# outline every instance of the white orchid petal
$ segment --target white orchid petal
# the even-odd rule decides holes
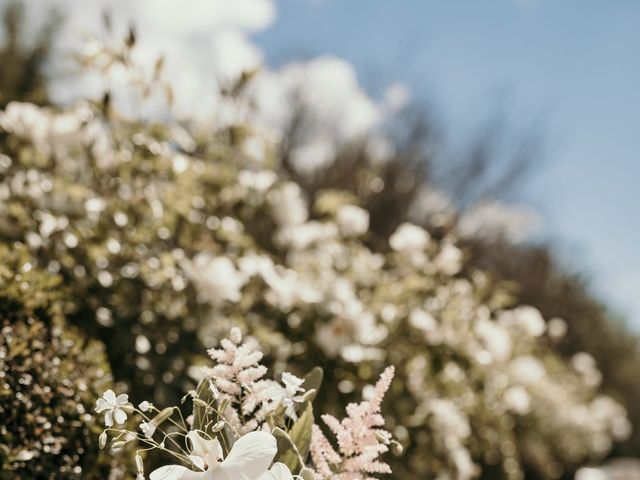
[[[205,471],[205,460],[203,457],[196,455],[189,455],[189,459],[191,460],[192,464],[201,470]]]
[[[179,465],[169,465],[158,468],[150,474],[150,480],[198,480],[207,478],[207,472],[195,472]]]
[[[269,471],[259,478],[259,480],[293,480],[293,476],[287,466],[278,462],[273,465]]]
[[[236,441],[225,460],[216,469],[212,470],[212,475],[211,480],[257,480],[266,473],[277,452],[277,445],[275,437],[269,433],[260,431],[255,431],[245,435]]]
[[[192,454],[203,458],[214,458],[216,462],[222,457],[223,453],[221,445],[217,439],[208,440],[199,434],[201,433],[191,430],[186,436],[190,443]],[[211,464],[207,459],[207,463]]]
[[[121,405],[128,403],[128,395],[126,394],[121,394],[117,396],[116,400],[116,404]]]

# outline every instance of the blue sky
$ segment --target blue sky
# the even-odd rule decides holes
[[[407,84],[415,98],[426,99],[439,115],[451,139],[463,138],[480,127],[498,107],[508,115],[514,129],[540,128],[545,141],[544,155],[520,197],[536,206],[545,218],[545,234],[554,240],[570,262],[591,272],[595,290],[628,317],[630,324],[640,331],[640,135],[640,0],[560,0],[279,0],[276,24],[255,38],[265,50],[270,64],[312,55],[333,54],[354,63],[362,83],[374,93],[397,79]]]

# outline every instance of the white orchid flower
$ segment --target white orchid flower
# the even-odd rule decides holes
[[[269,476],[272,472],[268,470],[277,452],[277,446],[275,437],[269,433],[260,431],[251,432],[243,436],[236,441],[225,459],[221,461],[223,452],[218,439],[208,440],[204,438],[196,431],[191,431],[187,436],[191,445],[190,458],[194,464],[201,471],[194,471],[179,465],[170,465],[161,467],[150,474],[150,480],[286,480],[290,478],[281,475],[282,470],[279,466],[275,471],[278,476]]]
[[[272,466],[270,470],[260,477],[259,480],[294,480],[289,468],[285,465],[281,463],[277,462]]]
[[[98,414],[104,412],[105,418],[105,425],[108,427],[112,427],[114,423],[114,418],[116,423],[122,424],[127,420],[127,415],[124,409],[131,406],[128,400],[128,394],[121,394],[116,397],[115,393],[110,389],[103,393],[103,396],[97,400],[95,410]]]

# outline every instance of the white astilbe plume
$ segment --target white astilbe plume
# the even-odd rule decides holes
[[[382,400],[391,383],[394,373],[394,367],[388,367],[382,374],[375,386],[371,399],[358,404],[354,403],[349,404],[346,410],[348,416],[341,421],[329,414],[323,415],[322,420],[336,437],[338,448],[334,448],[318,426],[314,425],[312,434],[311,455],[318,477],[322,479],[341,480],[375,480],[369,475],[379,473],[386,474],[391,473],[390,465],[378,459],[381,455],[388,451],[392,438],[391,434],[383,428],[385,422],[380,412]]]
[[[205,376],[213,380],[220,396],[220,404],[227,404],[223,415],[228,423],[241,435],[257,429],[269,413],[277,407],[277,399],[281,398],[283,387],[273,380],[262,379],[267,372],[267,368],[260,364],[263,354],[256,345],[248,342],[242,343],[242,336],[238,328],[233,328],[229,339],[223,339],[220,343],[220,348],[213,348],[208,350],[208,354],[217,364],[213,367],[207,367],[203,369]]]

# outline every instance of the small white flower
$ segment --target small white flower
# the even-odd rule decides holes
[[[247,280],[243,274],[237,270],[234,264],[229,258],[222,256],[217,257],[205,252],[201,252],[196,255],[192,261],[185,261],[182,265],[188,277],[193,281],[201,296],[213,305],[218,306],[226,301],[231,302],[238,302],[241,298],[241,290]]]
[[[255,190],[261,193],[265,192],[276,182],[277,178],[274,172],[266,170],[261,171],[241,170],[238,175],[238,182],[243,186],[250,189]]]
[[[343,205],[338,211],[336,217],[336,222],[341,234],[345,237],[358,237],[366,233],[369,227],[369,214],[366,210],[354,205]]]
[[[549,320],[547,327],[548,334],[552,339],[556,340],[560,339],[566,335],[568,328],[567,323],[563,319],[555,317]]]
[[[113,390],[109,389],[104,393],[102,397],[97,400],[95,410],[98,414],[104,412],[105,418],[105,425],[110,428],[114,423],[114,419],[117,424],[121,424],[125,422],[128,416],[124,410],[132,405],[128,402],[128,394],[123,394],[116,396]]]
[[[282,381],[285,386],[286,393],[288,397],[293,398],[297,393],[305,391],[301,386],[304,382],[304,380],[288,372],[284,372],[282,375]]]
[[[419,252],[423,250],[427,245],[430,239],[428,232],[422,228],[413,224],[407,223],[402,223],[391,236],[389,240],[390,245],[393,250],[403,253],[408,254]]]
[[[477,334],[484,344],[486,349],[491,355],[492,360],[497,361],[506,361],[511,355],[513,346],[511,337],[506,329],[501,325],[486,318],[479,318],[476,323],[475,328]]]
[[[139,404],[139,409],[143,412],[147,412],[152,406],[152,404],[151,403],[147,401],[144,401]]]
[[[301,386],[304,382],[304,380],[288,372],[284,372],[282,375],[282,382],[285,388],[281,390],[281,396],[280,400],[285,408],[285,415],[295,420],[297,419],[297,414],[295,408],[295,403],[303,402],[301,393],[305,391]],[[279,395],[271,393],[275,398]]]
[[[536,308],[527,305],[523,305],[514,309],[501,312],[498,317],[498,321],[503,325],[516,328],[527,334],[528,336],[535,337],[541,336],[546,331],[546,324],[541,314]]]
[[[463,258],[462,251],[451,243],[447,242],[443,244],[443,245],[438,255],[434,261],[436,268],[447,275],[454,275],[459,272],[462,267],[462,262]]]
[[[523,384],[528,385],[534,384],[541,381],[547,373],[544,365],[541,360],[531,355],[523,355],[512,360],[510,368],[512,374],[516,379]]]
[[[152,422],[142,422],[140,425],[140,430],[144,433],[146,437],[151,438],[155,432],[156,430],[156,425]]]
[[[430,339],[435,339],[439,328],[437,320],[429,313],[419,308],[414,308],[410,313],[409,318],[409,322],[411,326],[421,331]]]
[[[270,205],[270,209],[275,222],[281,227],[293,225],[299,225],[305,223],[308,218],[308,212],[306,204],[302,196],[302,192],[298,184],[291,182],[286,182],[278,188],[269,192],[267,199]]]
[[[526,389],[519,385],[515,385],[508,388],[504,394],[503,400],[506,406],[512,411],[518,414],[523,415],[529,412],[530,406],[530,397]]]
[[[101,198],[97,197],[89,198],[85,203],[85,208],[87,212],[91,214],[95,214],[99,213],[105,209],[107,205],[105,200]]]

